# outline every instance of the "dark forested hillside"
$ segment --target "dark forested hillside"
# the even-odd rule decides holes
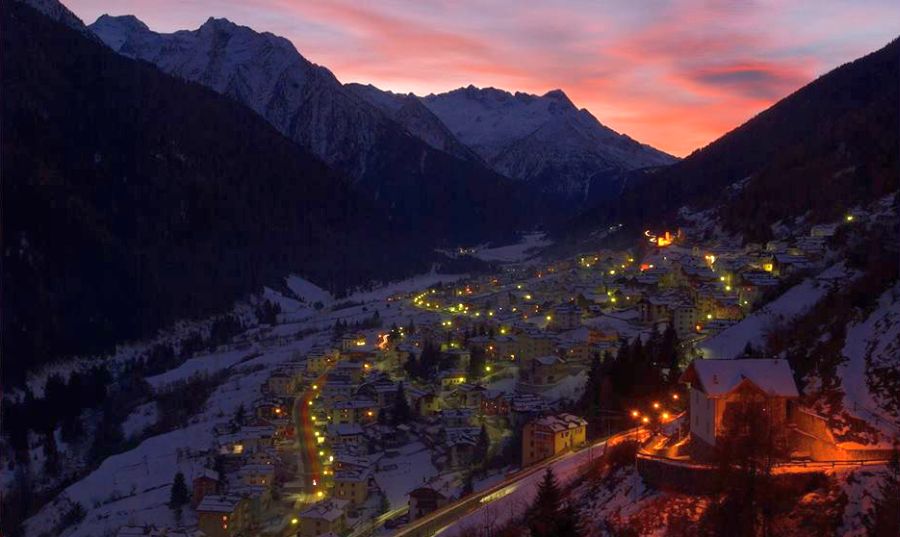
[[[770,232],[769,226],[777,221],[801,216],[808,212],[810,221],[833,220],[855,204],[873,199],[896,190],[900,181],[900,40],[895,40],[882,49],[836,69],[814,81],[711,144],[670,167],[633,174],[620,200],[597,207],[580,218],[573,228],[583,230],[610,222],[645,225],[673,219],[678,208],[686,204],[700,208],[718,206],[722,223],[731,231],[743,233],[748,240],[765,240]],[[726,199],[724,188],[745,179],[743,187]]]
[[[510,233],[551,214],[529,189],[489,169],[481,160],[458,156],[458,151],[436,149],[398,123],[405,115],[389,115],[344,86],[328,69],[311,63],[298,52],[289,40],[213,17],[197,29],[165,34],[156,33],[132,16],[114,17],[102,16],[91,27],[113,49],[128,57],[150,61],[167,73],[202,84],[253,109],[287,137],[313,153],[334,169],[345,172],[362,194],[386,209],[396,225],[427,234],[432,242],[452,246],[506,238]],[[418,112],[430,113],[424,107]]]
[[[397,277],[427,267],[414,240],[389,228],[384,213],[356,195],[342,178],[279,133],[251,110],[210,90],[164,74],[150,64],[128,59],[17,2],[2,2],[2,78],[3,376],[12,381],[29,367],[64,354],[102,351],[123,340],[145,335],[176,319],[210,313],[290,271],[299,271],[323,286],[337,290],[375,278]]]

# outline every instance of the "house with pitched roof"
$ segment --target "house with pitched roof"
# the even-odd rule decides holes
[[[692,363],[679,379],[690,386],[690,428],[692,439],[697,439],[713,447],[725,432],[724,418],[731,409],[756,407],[767,416],[772,427],[783,427],[787,424],[789,402],[797,399],[799,394],[790,365],[786,360],[772,359],[738,359],[728,360],[696,359]]]
[[[586,429],[587,423],[583,418],[570,414],[562,413],[554,416],[547,416],[531,421],[524,426],[522,437],[522,467],[527,466],[560,453],[566,450],[580,446],[586,442]]]

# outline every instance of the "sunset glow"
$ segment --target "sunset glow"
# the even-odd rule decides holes
[[[136,15],[154,30],[164,32],[196,28],[210,16],[225,17],[234,22],[289,38],[305,57],[332,70],[341,81],[369,83],[392,91],[422,94],[446,91],[471,84],[540,94],[561,87],[578,106],[587,108],[604,124],[680,157],[706,144],[831,68],[884,45],[900,32],[900,4],[891,0],[868,2],[863,10],[851,3],[826,0],[814,3],[756,2],[655,2],[652,10],[642,2],[546,2],[524,9],[516,2],[355,2],[347,0],[255,0],[250,2],[199,0],[188,3],[163,0],[110,3],[104,0],[74,0],[68,5],[89,24],[103,13]]]

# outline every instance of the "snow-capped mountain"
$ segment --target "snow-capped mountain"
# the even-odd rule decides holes
[[[481,158],[471,149],[457,139],[437,116],[423,104],[419,98],[411,94],[400,94],[382,90],[372,85],[350,83],[343,86],[380,110],[403,127],[410,133],[433,147],[446,152],[457,157],[481,162]]]
[[[132,16],[116,17],[105,15],[89,26],[105,43],[120,54],[154,63],[167,73],[205,85],[250,107],[286,136],[301,145],[328,164],[349,175],[364,192],[391,210],[396,223],[454,243],[479,242],[508,233],[532,210],[523,206],[518,196],[509,196],[511,181],[473,157],[459,158],[467,153],[464,147],[440,142],[439,124],[423,108],[409,102],[395,110],[373,105],[345,86],[327,69],[307,61],[288,40],[269,33],[260,33],[224,19],[211,18],[196,30],[184,30],[168,34],[156,33]]]
[[[585,109],[578,109],[561,90],[551,91],[542,96],[520,93],[513,94],[498,89],[469,86],[442,94],[424,96],[421,101],[449,128],[453,135],[476,152],[498,172],[513,178],[537,183],[543,191],[560,193],[570,199],[584,201],[592,188],[605,187],[608,180],[624,171],[648,167],[671,164],[676,158],[607,128]]]
[[[171,74],[200,83],[243,103],[264,117],[278,129],[311,150],[326,162],[337,166],[358,178],[365,172],[365,149],[375,143],[376,134],[384,120],[375,110],[344,89],[330,71],[306,60],[288,40],[269,33],[259,33],[247,27],[237,25],[225,19],[210,18],[196,30],[184,30],[169,34],[155,33],[134,16],[102,16],[89,27],[112,49],[126,56],[149,61]]]

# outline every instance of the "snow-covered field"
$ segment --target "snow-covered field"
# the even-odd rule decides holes
[[[375,473],[375,480],[388,499],[392,510],[403,506],[407,503],[407,494],[416,487],[423,485],[438,473],[431,461],[431,453],[422,442],[414,442],[401,447],[398,456],[390,458],[383,458],[378,462],[382,470]]]
[[[201,469],[210,465],[207,454],[214,441],[213,426],[228,421],[240,405],[249,409],[260,396],[260,387],[279,366],[305,353],[314,345],[326,342],[331,334],[330,328],[338,318],[351,322],[367,319],[377,309],[384,324],[406,322],[413,317],[417,322],[433,314],[394,303],[388,308],[384,298],[401,290],[416,290],[431,282],[462,277],[427,274],[373,292],[356,295],[351,299],[365,303],[335,311],[325,308],[317,311],[292,298],[281,306],[299,306],[298,311],[309,311],[304,319],[262,329],[255,327],[249,330],[260,338],[244,350],[226,349],[197,356],[170,370],[146,379],[156,390],[199,374],[226,373],[225,380],[214,390],[202,412],[192,418],[185,427],[144,439],[134,448],[107,458],[94,470],[68,487],[52,502],[46,505],[27,522],[27,535],[52,534],[56,523],[75,501],[81,503],[87,514],[84,521],[66,535],[70,537],[89,537],[111,534],[125,524],[176,525],[168,505],[170,486],[176,472],[182,471],[188,481]],[[438,470],[431,464],[431,452],[420,442],[403,447],[396,460],[397,468],[376,473],[376,478],[394,507],[405,504],[407,492],[436,475]],[[123,433],[128,437],[140,438],[141,432],[157,421],[157,406],[153,402],[136,407],[123,424]],[[304,301],[328,299],[303,280],[293,277],[290,282],[295,293],[302,294]],[[282,294],[268,289],[268,299],[285,299]],[[302,330],[317,330],[299,339],[290,336]],[[184,524],[192,524],[191,510],[185,510]]]
[[[839,375],[844,393],[844,409],[873,425],[877,425],[890,436],[900,436],[896,418],[888,415],[884,412],[885,405],[880,403],[870,389],[866,372],[867,362],[875,364],[893,363],[899,371],[898,358],[900,354],[900,285],[895,285],[879,298],[878,307],[866,318],[848,328],[842,353],[846,360],[840,365]]]
[[[486,248],[478,249],[473,255],[478,258],[489,262],[512,263],[523,262],[535,254],[535,251],[553,243],[542,233],[531,233],[523,236],[522,240],[518,244],[509,245],[493,248]]]
[[[409,293],[421,290],[438,283],[451,283],[468,277],[468,274],[440,274],[433,271],[403,280],[385,284],[370,291],[361,291],[351,294],[346,300],[357,302],[366,302],[378,300],[382,300],[390,296],[397,294]]]
[[[532,504],[539,484],[544,475],[544,470],[533,473],[496,493],[498,498],[487,502],[477,510],[462,517],[439,533],[443,537],[449,537],[467,534],[467,530],[474,528],[498,527],[522,514],[528,506]],[[603,444],[597,444],[588,449],[564,455],[552,464],[553,472],[562,487],[567,485],[580,476],[586,466],[595,457],[599,457],[603,450]]]
[[[834,281],[854,277],[841,263],[831,266],[815,277],[807,279],[793,287],[776,299],[727,329],[700,344],[699,348],[705,358],[728,359],[738,356],[744,349],[748,342],[758,348],[763,346],[766,335],[771,328],[781,325],[803,314],[825,296]]]

